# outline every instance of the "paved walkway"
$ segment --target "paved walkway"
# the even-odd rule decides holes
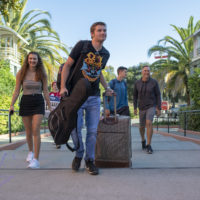
[[[68,199],[98,200],[102,199],[109,200],[114,200],[118,199],[127,200],[133,199],[138,200],[173,200],[171,199],[182,200],[188,199],[195,200],[199,200],[200,194],[199,186],[200,184],[200,145],[189,142],[185,142],[179,141],[170,137],[165,137],[158,134],[154,134],[153,139],[153,144],[154,154],[150,155],[141,150],[141,145],[139,133],[137,127],[132,127],[132,143],[133,157],[132,161],[133,165],[131,169],[124,168],[120,169],[100,169],[100,175],[96,176],[89,175],[84,168],[84,163],[82,163],[81,170],[77,173],[71,171],[71,162],[74,155],[63,145],[61,149],[56,149],[51,137],[42,139],[42,144],[40,158],[41,170],[30,170],[26,168],[25,158],[27,154],[27,146],[26,144],[13,151],[0,151],[0,200],[8,200],[12,199],[16,200],[39,199],[45,200]]]

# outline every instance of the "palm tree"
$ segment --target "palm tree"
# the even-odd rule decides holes
[[[23,43],[22,45],[19,40],[18,47],[24,58],[28,52],[33,51],[37,51],[41,55],[44,60],[45,65],[50,76],[52,76],[54,68],[60,65],[59,61],[62,57],[59,55],[64,53],[67,57],[68,53],[67,46],[61,42],[58,35],[56,31],[54,31],[51,27],[50,21],[46,18],[41,18],[41,16],[46,16],[51,19],[50,13],[45,11],[39,10],[31,10],[24,14],[24,10],[27,4],[27,0],[21,0],[20,3],[21,5],[20,10],[9,8],[9,15],[3,15],[0,19],[0,24],[8,26],[14,30],[24,38],[28,41],[28,45]]]
[[[179,41],[170,36],[166,36],[162,39],[158,41],[158,45],[151,47],[148,52],[148,54],[150,57],[153,53],[158,52],[161,54],[167,54],[169,58],[165,59],[161,59],[153,63],[152,66],[154,77],[157,77],[162,86],[161,88],[165,87],[166,91],[171,93],[173,97],[174,97],[181,93],[181,94],[185,95],[187,100],[187,104],[190,105],[190,93],[188,85],[188,79],[190,72],[190,66],[191,58],[190,56],[193,50],[193,41],[194,40],[190,39],[185,42],[183,41],[187,38],[200,28],[200,19],[194,26],[193,21],[192,15],[189,20],[187,28],[178,27],[174,25],[171,25],[175,30],[178,34],[181,40]]]

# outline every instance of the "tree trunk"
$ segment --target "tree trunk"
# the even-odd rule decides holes
[[[189,107],[191,102],[190,101],[190,93],[188,85],[188,81],[186,81],[186,94],[187,100],[187,104]]]

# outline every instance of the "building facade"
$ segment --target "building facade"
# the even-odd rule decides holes
[[[21,65],[21,55],[18,49],[19,49],[18,44],[20,43],[24,43],[28,44],[28,42],[15,31],[12,29],[8,27],[4,26],[0,26],[0,59],[6,60],[8,61],[10,65],[10,69],[12,73],[16,76],[17,71],[20,69]]]
[[[191,56],[192,59],[191,64],[192,68],[194,68],[199,67],[200,69],[200,29],[194,33],[190,38],[192,37],[193,39],[193,43],[194,47],[193,52]]]

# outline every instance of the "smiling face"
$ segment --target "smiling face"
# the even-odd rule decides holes
[[[94,30],[94,32],[91,32],[91,36],[93,40],[100,42],[102,42],[106,40],[107,34],[106,26],[102,25],[97,25]]]
[[[38,56],[35,54],[29,54],[28,59],[28,63],[30,68],[35,68],[38,62]]]
[[[148,80],[150,76],[150,68],[147,66],[145,66],[142,70],[142,79],[144,80]]]

